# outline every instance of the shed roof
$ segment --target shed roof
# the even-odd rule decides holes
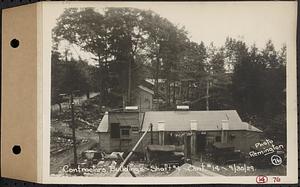
[[[105,112],[104,116],[103,116],[101,121],[96,131],[97,132],[108,132],[108,112]]]
[[[115,111],[105,112],[104,116],[103,116],[97,129],[96,132],[109,132],[109,115],[120,114],[120,113],[124,114],[126,113],[128,114],[137,113],[139,114],[139,118],[142,119],[144,115],[144,113],[141,113],[138,111],[133,110],[135,111]],[[125,122],[127,121],[125,119],[121,119]],[[139,126],[141,126],[141,123],[139,123]]]
[[[154,91],[144,86],[140,85],[137,87],[140,88],[140,89],[153,95],[154,95]]]
[[[191,131],[191,121],[197,122],[197,131],[214,131],[222,129],[222,120],[228,120],[228,130],[245,130],[261,132],[262,131],[253,126],[247,123],[242,122],[238,114],[235,110],[219,110],[217,111],[153,111],[145,112],[144,120],[142,126],[142,131],[145,131],[149,126],[151,122],[153,125],[153,131],[158,131],[158,122],[163,121],[165,125],[164,126],[165,131]]]

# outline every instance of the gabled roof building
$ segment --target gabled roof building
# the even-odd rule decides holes
[[[151,124],[152,126],[152,132],[149,131],[139,147],[138,151],[143,152],[143,150],[147,145],[151,144],[151,136],[153,144],[164,145],[169,145],[184,146],[185,154],[188,156],[193,156],[210,150],[211,146],[215,143],[226,143],[243,152],[249,152],[251,146],[258,142],[259,142],[262,131],[255,127],[241,120],[236,110],[218,110],[216,111],[151,111],[141,112],[135,111],[111,112],[107,112],[104,116],[97,130],[99,134],[99,141],[100,149],[107,152],[118,151],[130,151],[137,141],[143,132],[149,130]]]

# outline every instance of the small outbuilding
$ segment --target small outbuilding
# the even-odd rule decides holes
[[[145,86],[141,85],[139,85],[136,89],[134,94],[135,96],[132,104],[139,107],[139,110],[143,112],[145,111],[149,111],[153,110],[153,101],[154,91]]]

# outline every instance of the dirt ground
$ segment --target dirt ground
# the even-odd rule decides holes
[[[51,154],[50,157],[50,173],[53,174],[57,173],[61,170],[63,166],[71,163],[74,159],[73,146],[65,146],[65,148],[62,152],[55,154]],[[77,146],[77,150],[78,156],[79,157],[81,152],[88,150],[96,145],[98,141],[98,136],[95,132],[87,130],[76,130],[76,137],[79,142]],[[64,134],[70,134],[71,129],[67,127],[68,128],[61,128],[62,124],[60,123],[59,123],[52,124],[52,128],[55,128],[56,132],[58,129],[62,131],[62,129],[64,130]],[[64,148],[62,143],[62,148]]]

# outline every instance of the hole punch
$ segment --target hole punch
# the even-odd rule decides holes
[[[13,153],[17,155],[21,153],[21,149],[20,145],[14,145],[12,149]]]
[[[12,39],[10,43],[11,47],[16,48],[18,47],[20,42],[18,42],[20,41],[16,39]]]

